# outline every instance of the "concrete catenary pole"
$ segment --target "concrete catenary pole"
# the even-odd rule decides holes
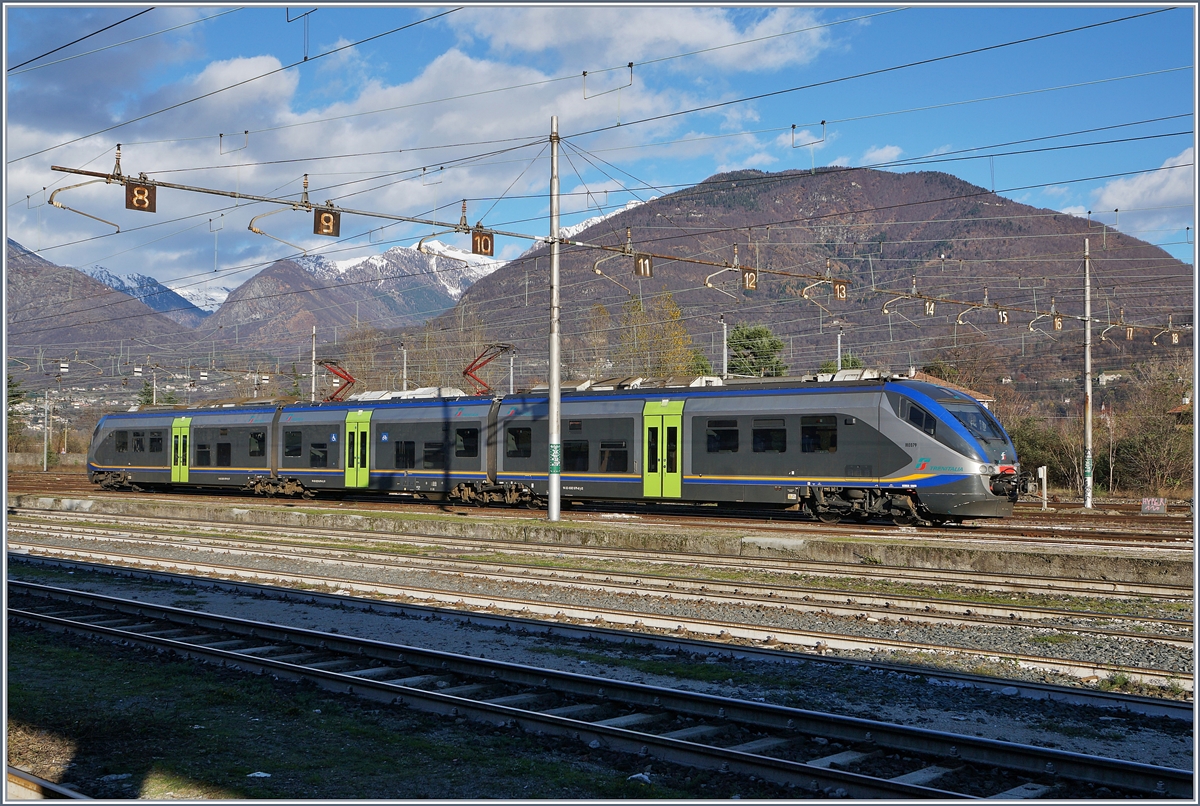
[[[560,326],[560,262],[559,227],[558,122],[557,116],[552,116],[550,141],[551,147],[550,218],[551,257],[549,362],[548,461],[548,521],[556,522],[560,521],[561,493],[561,459],[562,455],[561,430]]]
[[[1085,429],[1084,494],[1084,509],[1091,509],[1093,505],[1093,444],[1092,411],[1093,404],[1092,395],[1092,337],[1089,240],[1085,238],[1085,359],[1084,366],[1085,386],[1084,407]]]
[[[311,370],[310,372],[311,378],[310,403],[315,403],[316,385],[316,326],[314,325],[312,329],[311,354]]]
[[[722,313],[720,319],[722,330],[722,379],[728,379],[728,326]]]

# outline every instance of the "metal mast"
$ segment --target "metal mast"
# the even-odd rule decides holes
[[[1084,367],[1085,383],[1084,415],[1085,419],[1084,503],[1084,509],[1091,509],[1093,505],[1093,469],[1092,386],[1092,334],[1090,272],[1090,251],[1088,239],[1085,239],[1085,363]]]
[[[548,521],[555,522],[560,521],[561,493],[561,460],[562,456],[561,429],[560,327],[560,262],[559,227],[558,120],[556,115],[551,117],[550,237],[551,249],[549,365],[549,387],[548,426],[549,430],[548,483]]]

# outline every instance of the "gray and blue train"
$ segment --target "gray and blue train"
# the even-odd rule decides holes
[[[1012,441],[990,412],[973,398],[953,388],[899,377],[846,380],[842,375],[714,385],[564,389],[561,400],[561,487],[563,500],[709,504],[801,510],[822,521],[888,519],[900,524],[951,522],[1009,516],[1019,494],[1033,488],[1018,462]],[[369,394],[362,399],[316,404],[275,402],[134,411],[104,416],[95,429],[88,456],[89,479],[107,488],[172,489],[193,487],[312,497],[323,493],[369,492],[472,504],[543,505],[548,493],[548,396],[545,391],[494,397],[461,395],[433,389],[429,395]]]

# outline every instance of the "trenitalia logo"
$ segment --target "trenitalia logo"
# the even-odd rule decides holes
[[[918,463],[915,469],[917,471],[942,472],[963,472],[964,468],[961,466],[933,466],[929,465],[930,459],[927,457],[922,457],[918,459]]]

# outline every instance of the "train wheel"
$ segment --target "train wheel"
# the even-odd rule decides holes
[[[817,518],[822,522],[828,524],[838,523],[841,519],[841,515],[837,511],[831,510],[827,510],[825,511],[817,512]]]
[[[894,513],[892,519],[894,524],[900,526],[906,526],[913,525],[917,520],[911,513]]]

